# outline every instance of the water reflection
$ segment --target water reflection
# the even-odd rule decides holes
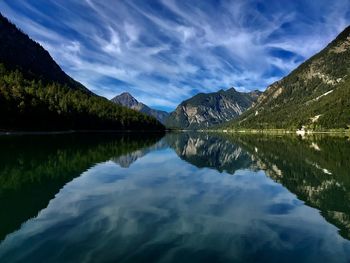
[[[237,169],[246,169],[248,168],[253,169],[251,155],[234,142],[223,137],[211,134],[199,133],[174,133],[166,135],[166,140],[170,146],[174,149],[180,158],[200,168],[205,167],[213,168],[221,172],[225,171],[233,174]]]
[[[276,181],[280,183],[308,204],[319,209],[324,217],[330,222],[340,228],[340,234],[349,239],[350,235],[350,144],[346,138],[332,137],[327,136],[319,137],[314,137],[304,140],[299,137],[290,137],[292,138],[278,137],[272,138],[268,136],[258,138],[250,136],[246,136],[238,142],[249,152],[253,152],[261,168],[267,171],[267,174]],[[255,151],[256,147],[260,150]]]
[[[88,143],[90,151],[72,141],[70,150],[64,151],[69,156],[56,166],[60,167],[69,160],[88,159],[82,170],[65,181],[63,188],[46,196],[46,205],[38,208],[39,214],[8,235],[0,245],[0,262],[37,262],[39,258],[49,262],[271,262],[317,262],[348,262],[350,258],[350,244],[337,233],[337,225],[344,237],[348,237],[349,229],[345,219],[349,216],[348,201],[349,142],[339,138],[314,138],[310,140],[302,140],[295,137],[237,136],[227,136],[202,134],[172,133],[155,143],[156,138],[150,139],[147,143],[136,138],[105,139],[94,146]],[[51,181],[43,179],[40,190]],[[53,167],[55,162],[46,161],[46,166]],[[91,152],[94,158],[88,158],[86,152]],[[27,171],[37,166],[40,162],[36,162]],[[313,207],[319,209],[327,221]],[[34,175],[42,170],[33,170]],[[33,180],[36,185],[41,180]]]
[[[208,167],[233,174],[237,169],[264,170],[269,177],[285,186],[300,199],[304,201],[309,205],[320,210],[322,215],[330,222],[340,228],[340,234],[344,237],[350,239],[350,143],[347,137],[311,136],[305,138],[294,136],[250,135],[233,135],[194,133],[192,134],[184,134],[180,136],[172,134],[167,136],[169,143],[181,158],[199,167]]]
[[[72,134],[68,135],[17,136],[0,136],[0,216],[1,220],[0,229],[0,241],[9,233],[15,230],[24,222],[28,219],[37,215],[40,210],[46,207],[48,203],[63,186],[89,168],[99,162],[103,162],[113,157],[119,157],[142,148],[146,148],[156,142],[161,138],[162,134],[150,134],[143,136],[132,134],[105,134],[102,136],[91,134]]]

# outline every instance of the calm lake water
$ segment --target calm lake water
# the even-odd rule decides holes
[[[143,137],[136,134],[88,134],[17,136],[0,136],[0,262],[206,262],[350,262],[350,142],[348,138],[314,137],[309,138],[248,135],[221,135],[198,133],[172,133],[164,136],[148,134]]]

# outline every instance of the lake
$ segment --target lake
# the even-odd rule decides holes
[[[32,135],[0,136],[0,262],[212,262],[350,262],[350,140],[346,137],[312,136],[304,138],[293,136],[208,134],[204,133],[134,134],[98,134]]]

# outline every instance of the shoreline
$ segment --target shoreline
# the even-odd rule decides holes
[[[336,130],[316,131],[308,130],[310,131],[289,130],[270,129],[264,130],[253,130],[255,129],[249,130],[228,130],[224,129],[222,130],[209,130],[207,131],[214,132],[232,134],[260,134],[281,135],[295,135],[299,136],[318,135],[323,135],[321,134],[328,135],[349,135],[350,137],[350,131],[342,130]]]
[[[90,133],[164,133],[167,131],[165,130],[75,130],[55,131],[6,131],[0,130],[0,136],[13,135],[50,135],[69,134]]]
[[[247,130],[230,130],[226,129],[220,130],[203,129],[193,130],[179,129],[175,130],[171,129],[166,129],[164,130],[75,130],[53,131],[10,131],[0,130],[0,136],[13,135],[55,135],[64,134],[95,133],[160,133],[183,132],[207,132],[214,133],[237,134],[259,134],[282,135],[293,135],[302,136],[322,134],[329,135],[350,135],[350,131],[333,130],[323,131],[307,131],[303,132],[288,130],[271,129],[261,130],[253,130],[255,129]]]

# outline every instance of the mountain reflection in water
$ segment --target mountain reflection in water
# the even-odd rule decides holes
[[[350,149],[348,138],[318,137],[303,138],[292,136],[232,135],[197,133],[170,133],[165,136],[148,134],[144,137],[128,134],[114,134],[1,137],[0,186],[1,225],[0,262],[37,262],[43,259],[48,262],[239,262],[313,262],[317,261],[346,262],[350,260],[350,187]]]

